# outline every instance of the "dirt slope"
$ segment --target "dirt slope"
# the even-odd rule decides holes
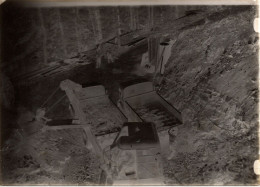
[[[165,172],[169,179],[169,183],[196,184],[251,184],[255,183],[255,177],[252,166],[254,161],[257,157],[257,110],[258,94],[257,81],[258,65],[257,63],[258,37],[253,30],[253,25],[254,9],[247,7],[237,7],[233,9],[227,9],[217,13],[208,14],[206,18],[197,23],[181,28],[174,37],[176,41],[172,48],[172,55],[167,65],[163,81],[161,87],[161,94],[183,113],[184,126],[179,128],[176,143],[172,144],[174,152]]]

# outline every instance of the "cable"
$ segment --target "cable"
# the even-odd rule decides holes
[[[59,87],[55,89],[53,93],[52,91],[52,93],[44,102],[41,106],[40,108],[42,108],[50,99],[54,94],[55,96],[55,94],[59,89]]]
[[[62,97],[53,104],[45,113],[49,112],[52,108],[56,105],[66,97],[66,95],[65,95]]]

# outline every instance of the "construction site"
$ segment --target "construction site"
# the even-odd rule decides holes
[[[1,90],[1,158],[0,180],[3,185],[256,185],[258,180],[253,168],[254,162],[258,157],[258,35],[254,30],[253,23],[257,15],[257,6],[226,6],[222,5],[210,6],[203,5],[121,6],[26,6],[17,3],[7,2],[1,5]]]

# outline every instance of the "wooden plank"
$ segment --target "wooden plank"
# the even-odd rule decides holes
[[[82,126],[85,131],[86,134],[89,142],[90,142],[96,154],[103,162],[105,161],[104,158],[103,152],[101,148],[97,142],[96,137],[92,134],[90,125],[87,123],[85,113],[84,113],[79,100],[76,96],[74,92],[80,88],[82,88],[81,85],[79,85],[69,80],[64,80],[66,81],[61,82],[60,86],[62,90],[64,90],[69,99],[72,106],[75,111],[75,115],[79,118],[80,124],[85,125],[83,126]]]
[[[43,69],[39,69],[31,72],[25,73],[21,75],[19,75],[13,78],[14,79],[27,79],[25,78],[29,77],[43,73],[46,71],[48,71],[59,66],[58,64],[57,66],[47,67]]]
[[[48,125],[46,129],[49,130],[56,130],[71,129],[84,129],[84,127],[85,126],[76,124],[73,124],[69,125],[61,125],[49,126]]]
[[[45,75],[46,74],[59,68],[60,68],[60,66],[56,66],[56,67],[50,70],[46,71],[42,73],[41,74],[41,75]]]

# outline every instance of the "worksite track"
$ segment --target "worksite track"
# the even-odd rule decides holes
[[[182,124],[181,120],[181,116],[179,112],[169,103],[154,91],[150,92],[149,92],[142,94],[136,95],[132,97],[126,98],[125,100],[127,108],[129,108],[131,115],[135,116],[134,120],[145,122],[151,122],[155,123],[156,126],[158,131],[161,131]]]

